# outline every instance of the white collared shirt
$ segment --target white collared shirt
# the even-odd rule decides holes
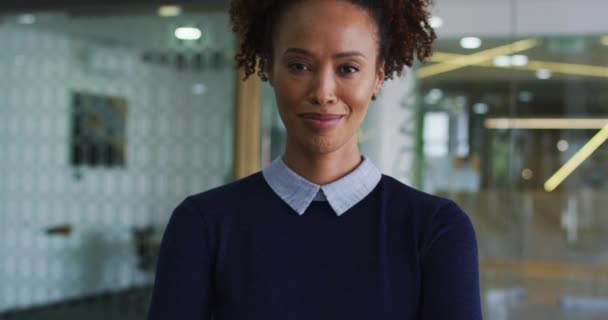
[[[265,179],[273,191],[295,211],[300,215],[304,213],[312,201],[327,201],[337,215],[341,215],[370,194],[377,185],[381,179],[382,175],[378,168],[367,157],[362,157],[363,160],[356,169],[343,177],[331,183],[324,185],[320,185],[310,182],[293,171],[283,162],[282,157],[278,157],[267,167],[262,172]]]

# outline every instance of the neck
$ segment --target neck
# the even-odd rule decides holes
[[[288,167],[302,177],[311,182],[320,185],[324,185],[337,180],[354,170],[361,162],[361,155],[355,139],[354,143],[349,143],[338,150],[332,152],[320,154],[321,153],[308,152],[289,143],[287,144],[283,160]]]

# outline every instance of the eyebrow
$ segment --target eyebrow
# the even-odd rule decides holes
[[[342,52],[334,54],[332,57],[335,58],[342,58],[355,56],[359,56],[365,59],[367,59],[367,57],[362,53],[358,51],[345,51],[347,52]],[[284,53],[284,54],[291,53],[303,54],[304,55],[313,56],[313,54],[309,51],[305,49],[299,48],[288,48]]]

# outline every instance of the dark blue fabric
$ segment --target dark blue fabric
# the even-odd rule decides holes
[[[473,226],[465,213],[453,202],[417,191],[385,175],[372,193],[341,216],[337,216],[326,202],[313,202],[303,215],[299,216],[272,191],[261,174],[257,173],[247,178],[185,199],[173,212],[162,241],[154,290],[149,312],[149,319],[280,320],[406,320],[481,319],[477,247]]]

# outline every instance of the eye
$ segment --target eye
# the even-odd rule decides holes
[[[344,66],[340,66],[339,69],[340,73],[346,74],[350,74],[358,72],[360,70],[356,67],[351,65],[342,65]]]
[[[288,65],[288,68],[292,71],[297,72],[301,72],[310,71],[310,69],[307,65],[300,63],[292,63]]]

